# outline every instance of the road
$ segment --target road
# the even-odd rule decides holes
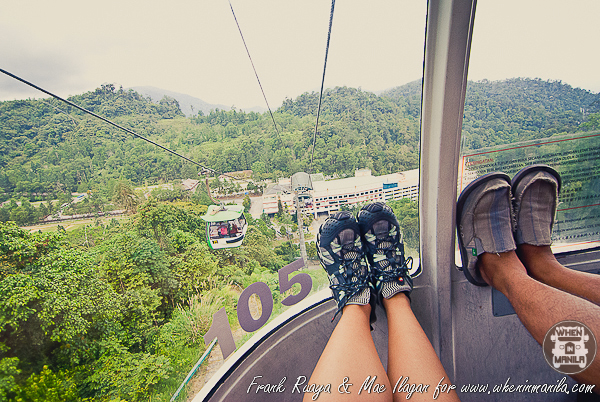
[[[263,208],[263,204],[262,197],[260,196],[256,196],[254,197],[250,197],[251,201],[251,204],[250,213],[253,218],[256,219],[260,218]]]

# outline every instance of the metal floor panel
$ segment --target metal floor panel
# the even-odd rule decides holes
[[[301,401],[304,395],[294,391],[294,385],[300,376],[306,376],[306,386],[311,374],[339,318],[332,323],[331,319],[336,310],[336,305],[330,297],[330,290],[326,289],[313,296],[311,304],[298,313],[290,309],[277,318],[282,324],[274,323],[271,328],[265,328],[257,333],[241,348],[228,358],[225,364],[230,365],[214,375],[222,377],[208,383],[196,397],[193,402],[206,401]],[[387,323],[383,309],[377,308],[378,317],[372,335],[382,362],[387,366]],[[256,392],[257,386],[249,388],[253,380],[260,384],[279,384],[285,378],[282,393],[272,393]]]
[[[459,386],[468,384],[489,385],[490,394],[485,393],[485,397],[480,393],[459,393],[461,401],[505,401],[514,400],[518,396],[507,392],[493,393],[493,386],[508,383],[516,386],[520,384],[557,384],[564,378],[569,390],[575,382],[567,376],[554,371],[545,361],[541,347],[528,332],[514,313],[498,317],[493,314],[491,287],[478,287],[470,284],[460,272],[454,271],[452,275],[452,306],[455,371],[454,382]],[[600,269],[600,250],[591,250],[556,256],[563,265],[576,270],[597,273]],[[531,401],[577,401],[577,395],[559,392],[544,394],[519,394],[517,399]]]
[[[555,371],[544,360],[542,349],[526,330],[515,314],[496,317],[492,310],[492,289],[474,286],[467,282],[462,273],[455,270],[452,274],[452,327],[445,329],[453,339],[453,356],[454,366],[445,368],[458,390],[465,386],[488,387],[482,392],[458,392],[462,402],[477,401],[577,401],[577,395],[564,393],[528,394],[516,394],[508,392],[494,392],[494,386],[504,389],[504,385],[539,384],[553,385],[563,380],[570,390],[575,381]],[[331,319],[336,308],[328,289],[324,289],[284,313],[260,330],[226,361],[224,366],[195,398],[193,402],[210,401],[302,401],[303,394],[292,392],[298,377],[306,376],[306,384],[339,318],[332,323]],[[433,296],[431,286],[419,286],[419,277],[411,297],[413,310],[431,341]],[[562,263],[575,269],[597,273],[600,269],[600,249],[586,252],[558,256]],[[377,318],[372,335],[382,363],[387,367],[387,322],[384,310],[378,307]],[[249,387],[253,380],[259,384],[278,384],[285,378],[282,393],[256,393],[257,386]]]
[[[515,314],[497,317],[492,314],[491,287],[482,288],[471,285],[466,279],[452,283],[453,300],[452,304],[455,371],[454,383],[459,387],[466,385],[487,385],[490,393],[484,392],[485,396],[480,393],[459,393],[461,401],[503,401],[516,400],[539,401],[575,401],[574,396],[561,393],[549,394],[514,394],[506,392],[494,393],[492,387],[508,383],[516,386],[520,384],[555,384],[565,376],[568,381],[569,390],[575,382],[568,377],[553,370],[545,361],[541,347],[528,332]]]

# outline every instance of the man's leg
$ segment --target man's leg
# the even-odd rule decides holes
[[[568,320],[575,320],[583,323],[590,328],[594,334],[600,334],[600,307],[588,301],[540,282],[529,276],[525,268],[514,251],[496,254],[490,253],[484,253],[479,256],[479,269],[484,280],[505,295],[512,305],[521,321],[537,342],[542,344],[546,333],[554,325],[561,321]],[[582,372],[571,376],[578,382],[597,385],[593,390],[600,393],[600,354],[596,354],[596,358],[590,366]]]
[[[583,272],[570,269],[563,266],[557,261],[552,252],[550,246],[535,246],[527,244],[520,244],[517,249],[517,253],[520,259],[526,267],[528,272],[533,278],[550,286],[586,299],[600,306],[600,275]]]

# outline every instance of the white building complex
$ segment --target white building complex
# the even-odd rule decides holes
[[[263,205],[263,213],[268,214],[274,214],[278,212],[278,201],[281,200],[283,206],[287,208],[289,213],[295,213],[294,195],[291,189],[291,179],[280,179],[277,184],[272,184],[263,191],[262,199]]]
[[[290,179],[280,180],[279,183],[266,189],[263,195],[263,213],[272,214],[278,212],[278,201],[281,200],[283,206],[291,213],[295,213],[294,196],[295,189],[304,203],[304,211],[315,216],[325,213],[330,214],[339,210],[344,205],[348,206],[361,203],[379,201],[385,201],[406,198],[416,201],[418,197],[419,171],[417,169],[380,176],[372,176],[370,169],[356,170],[354,177],[334,180],[324,180],[322,175],[309,175],[305,173],[298,173]]]

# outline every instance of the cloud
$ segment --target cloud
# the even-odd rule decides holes
[[[57,43],[49,47],[41,45],[21,31],[2,26],[0,30],[0,38],[10,38],[10,40],[0,40],[0,68],[9,72],[60,96],[68,96],[90,88],[83,76],[83,69],[75,54],[63,43]],[[47,95],[5,74],[0,74],[0,100],[8,100],[21,99],[29,97],[46,97]]]
[[[38,1],[22,0],[7,3],[0,14],[0,67],[61,96],[67,96],[91,90],[107,82],[126,87],[153,86],[198,97],[208,102],[243,107],[265,104],[227,2],[182,0],[175,6],[156,0],[143,3],[106,0],[101,5],[73,0]],[[518,76],[560,79],[569,84],[598,91],[600,87],[597,71],[598,59],[594,40],[600,33],[600,25],[594,22],[600,8],[598,0],[578,0],[566,6],[557,0],[533,1],[505,0],[478,4],[470,63],[469,79],[504,79]],[[336,5],[325,83],[325,87],[346,85],[376,91],[403,84],[420,78],[422,71],[426,2],[399,2],[391,0],[347,0]],[[270,105],[275,108],[287,97],[293,98],[304,92],[320,88],[330,8],[328,1],[275,2],[268,0],[234,0],[233,6]],[[46,96],[13,79],[0,74],[0,100]]]

